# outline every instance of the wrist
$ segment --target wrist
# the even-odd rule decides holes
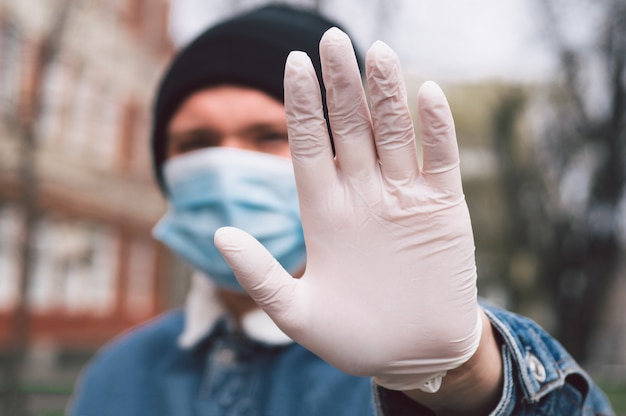
[[[440,389],[435,393],[429,393],[419,390],[404,391],[405,395],[434,411],[438,415],[472,415],[489,414],[497,405],[501,397],[503,386],[503,366],[500,351],[500,343],[492,326],[486,315],[481,309],[480,313],[483,325],[480,343],[477,350],[471,358],[459,368],[449,371],[443,379]]]

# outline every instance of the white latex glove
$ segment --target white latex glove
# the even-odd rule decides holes
[[[214,240],[244,288],[287,335],[334,366],[350,374],[375,377],[377,384],[396,390],[422,389],[436,391],[443,375],[467,361],[478,347],[482,327],[477,298],[473,234],[461,184],[458,151],[452,117],[443,92],[432,82],[425,83],[419,91],[419,117],[423,146],[423,167],[419,165],[413,127],[399,63],[394,51],[379,41],[368,50],[366,65],[371,111],[368,107],[349,37],[334,27],[323,36],[320,46],[324,79],[336,152],[334,159],[323,114],[318,83],[309,58],[302,52],[290,53],[285,70],[285,101],[291,150],[298,190],[307,251],[306,271],[300,279],[293,279],[255,239],[234,227],[219,229]]]

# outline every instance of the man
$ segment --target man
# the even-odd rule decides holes
[[[591,380],[553,339],[531,322],[519,316],[477,303],[473,234],[462,190],[457,146],[451,114],[443,92],[431,81],[421,87],[418,99],[424,163],[419,163],[399,65],[394,52],[379,41],[369,49],[364,65],[370,102],[365,99],[358,62],[349,39],[335,24],[314,13],[282,6],[268,6],[236,17],[208,30],[175,58],[160,87],[154,118],[153,153],[157,178],[170,203],[170,210],[155,228],[155,235],[197,270],[185,311],[172,312],[118,339],[100,353],[81,378],[70,412],[75,415],[263,415],[570,414],[611,414],[610,406]]]

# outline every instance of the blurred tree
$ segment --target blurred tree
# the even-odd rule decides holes
[[[43,95],[42,88],[44,75],[58,52],[73,0],[61,0],[51,9],[55,16],[50,20],[52,24],[41,41],[34,45],[33,67],[27,68],[28,77],[19,95],[19,102],[3,121],[20,139],[19,165],[20,191],[19,207],[23,217],[22,233],[19,245],[19,288],[17,301],[13,315],[11,343],[8,357],[4,366],[4,380],[6,384],[3,407],[9,414],[18,416],[28,414],[25,393],[21,384],[24,361],[29,349],[30,315],[27,294],[31,280],[33,259],[33,231],[39,216],[38,201],[38,184],[35,159],[37,143],[37,123],[41,111]]]
[[[510,256],[526,253],[535,260],[535,288],[524,294],[515,283],[511,285],[514,310],[522,307],[524,295],[541,293],[547,296],[555,318],[555,335],[578,360],[584,362],[588,357],[590,341],[608,292],[616,273],[617,260],[621,249],[620,234],[620,218],[626,182],[626,3],[622,0],[602,0],[554,1],[540,0],[538,4],[545,21],[548,37],[558,58],[558,75],[547,91],[546,99],[540,106],[541,133],[532,146],[532,152],[520,151],[520,139],[515,134],[518,117],[529,100],[522,93],[506,95],[493,118],[493,134],[500,167],[500,175],[511,218],[509,233]]]

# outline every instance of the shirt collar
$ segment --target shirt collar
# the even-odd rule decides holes
[[[192,273],[190,289],[187,295],[184,307],[184,328],[178,339],[178,345],[184,349],[191,349],[204,339],[211,334],[219,318],[227,313],[220,300],[215,286],[210,279],[198,272]],[[293,342],[271,319],[262,309],[258,308],[243,316],[241,324],[243,333],[250,339],[269,346],[279,346],[289,344]]]

